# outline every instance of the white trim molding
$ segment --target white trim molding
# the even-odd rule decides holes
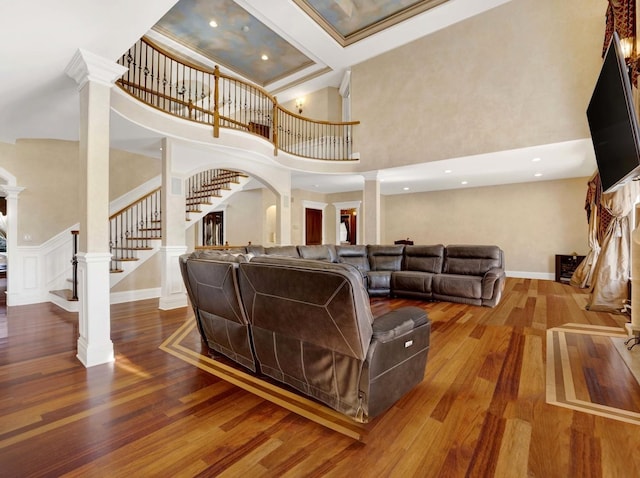
[[[360,231],[360,210],[362,202],[361,200],[356,201],[338,202],[332,203],[335,208],[336,213],[335,224],[335,236],[336,238],[335,243],[340,245],[340,238],[339,234],[341,218],[341,213],[339,212],[343,209],[356,209],[356,233],[357,243],[362,243],[361,240],[362,235]]]
[[[325,242],[325,209],[328,204],[326,203],[319,202],[307,200],[302,200],[302,226],[301,235],[302,233],[301,243],[306,244],[306,209],[314,209],[322,211],[322,224],[321,228],[322,232],[322,238],[321,243],[324,244]]]

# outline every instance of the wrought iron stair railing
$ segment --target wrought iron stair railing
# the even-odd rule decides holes
[[[335,161],[353,160],[353,140],[354,128],[359,122],[334,122],[311,120],[288,110],[279,105],[276,98],[260,87],[222,73],[217,66],[212,71],[184,60],[180,60],[146,38],[142,38],[127,51],[117,62],[129,69],[117,82],[122,89],[138,99],[165,112],[182,118],[213,126],[213,137],[219,137],[220,127],[244,131],[264,137],[274,145],[274,155],[280,150],[305,158]]]
[[[200,213],[203,205],[211,205],[211,198],[218,198],[222,197],[222,191],[231,190],[231,184],[239,184],[242,177],[248,177],[245,174],[235,171],[223,169],[211,169],[194,175],[187,179],[186,190],[186,212]]]
[[[151,242],[161,240],[162,221],[161,204],[161,188],[157,188],[130,205],[110,216],[109,221],[109,243],[111,255],[111,272],[123,272],[122,263],[129,261],[138,261],[137,251],[154,249]]]

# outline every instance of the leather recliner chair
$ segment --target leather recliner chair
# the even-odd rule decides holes
[[[209,253],[202,254],[200,258],[186,255],[180,257],[181,270],[187,291],[192,304],[200,333],[210,349],[226,356],[254,372],[258,370],[253,351],[248,321],[240,297],[237,278],[238,262],[245,259],[240,255]]]
[[[374,320],[369,306],[369,298],[360,272],[352,265],[300,259],[278,258],[263,256],[239,265],[240,290],[250,326],[257,360],[262,373],[296,389],[359,421],[365,421],[382,413],[423,380],[429,347],[431,323],[424,310],[416,307],[404,307],[390,312]]]

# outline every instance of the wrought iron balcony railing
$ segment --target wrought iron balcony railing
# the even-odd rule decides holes
[[[312,120],[291,112],[279,105],[276,98],[261,88],[220,72],[217,66],[211,71],[206,71],[203,67],[180,60],[143,37],[117,61],[129,69],[117,82],[121,88],[140,100],[163,111],[189,120],[212,125],[214,137],[219,137],[219,128],[229,128],[259,135],[270,141],[274,146],[274,155],[280,150],[300,157],[323,160],[343,161],[352,159],[353,131],[358,122],[333,122]]]

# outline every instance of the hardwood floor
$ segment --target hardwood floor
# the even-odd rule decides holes
[[[640,477],[640,426],[545,403],[546,329],[572,323],[623,328],[624,316],[585,311],[585,292],[551,281],[508,279],[503,301],[494,309],[454,304],[372,298],[374,316],[407,304],[425,307],[433,321],[432,344],[424,381],[382,416],[372,421],[365,444],[308,420],[226,382],[160,349],[160,345],[193,316],[190,308],[161,312],[156,299],[112,306],[112,332],[117,362],[85,369],[75,357],[77,317],[50,304],[10,307],[7,317],[7,337],[0,337],[0,477],[42,476],[201,476],[462,477]],[[624,382],[609,381],[592,390],[625,403],[638,403]],[[597,344],[580,346],[591,358],[587,366],[598,375]]]

